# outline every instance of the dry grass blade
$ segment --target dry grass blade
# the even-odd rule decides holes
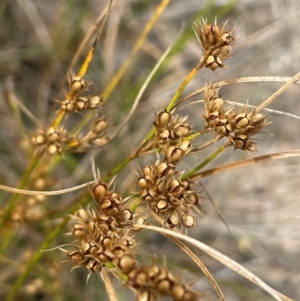
[[[216,88],[220,88],[224,86],[235,85],[233,84],[252,83],[259,83],[263,82],[276,83],[286,83],[290,82],[293,78],[289,77],[269,76],[259,76],[255,77],[243,77],[235,79],[222,81],[215,83],[214,86]],[[176,103],[176,107],[177,106],[182,103],[191,98],[204,92],[204,87],[199,89],[198,89],[181,99]],[[300,80],[297,80],[297,79],[292,82],[295,84],[300,84]]]
[[[111,281],[104,268],[100,273],[101,276],[103,280],[107,293],[108,296],[110,301],[118,301],[118,299],[116,295],[115,290]]]
[[[94,184],[97,180],[95,180],[93,181],[69,188],[55,191],[36,191],[20,189],[7,186],[3,185],[0,184],[0,189],[4,191],[20,194],[27,195],[31,195],[35,196],[40,195],[48,196],[55,195],[60,195],[85,188],[90,185]]]
[[[292,157],[300,156],[300,149],[289,151],[288,151],[277,153],[260,156],[235,162],[216,167],[211,169],[194,174],[190,179],[200,179],[211,175],[230,170],[237,168],[243,167],[249,165],[266,161],[273,160],[282,159]]]
[[[161,233],[161,234],[170,236],[187,242],[198,248],[225,265],[242,276],[255,284],[271,295],[275,300],[280,301],[295,301],[283,295],[272,288],[251,272],[235,261],[223,254],[203,243],[193,238],[174,231],[163,228],[160,228],[155,226],[136,224],[133,226],[142,229],[152,230]]]
[[[99,36],[100,36],[105,24],[105,22],[115,0],[111,0],[107,7],[100,15],[80,45],[75,53],[74,57],[73,58],[69,67],[69,71],[73,69],[75,65],[87,44],[96,32],[98,31],[97,35],[99,40]]]
[[[208,279],[212,285],[218,296],[221,301],[226,301],[225,297],[218,284],[214,278],[206,267],[203,263],[187,246],[177,239],[169,235],[166,236],[181,248],[197,265]]]
[[[132,115],[136,109],[139,102],[149,83],[158,69],[164,61],[167,56],[171,50],[175,42],[173,42],[173,44],[169,46],[163,54],[150,73],[147,77],[141,88],[138,93],[131,107],[130,111],[119,128],[110,139],[111,140],[118,136],[128,122]]]
[[[298,80],[300,76],[300,72],[298,72],[294,77],[279,89],[274,93],[265,101],[260,105],[257,107],[256,111],[258,112],[265,108],[268,105],[282,93],[290,86],[296,81]]]

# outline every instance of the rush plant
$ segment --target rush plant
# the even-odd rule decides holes
[[[287,301],[292,299],[271,287],[236,260],[231,259],[235,254],[219,252],[215,247],[203,242],[198,234],[206,227],[202,223],[210,202],[219,218],[220,229],[223,223],[229,228],[222,235],[231,237],[230,220],[225,221],[206,187],[200,181],[209,176],[215,190],[219,190],[216,174],[240,168],[247,174],[247,167],[255,163],[299,156],[299,149],[259,155],[260,140],[270,138],[268,127],[272,122],[273,111],[267,108],[271,102],[299,79],[300,72],[290,78],[273,77],[269,81],[282,82],[282,86],[269,97],[260,99],[260,105],[252,105],[245,100],[238,102],[222,96],[222,88],[246,82],[250,83],[267,81],[267,77],[230,79],[216,82],[216,76],[230,66],[230,58],[234,60],[234,48],[239,42],[235,28],[214,18],[197,17],[192,26],[188,27],[174,39],[170,46],[161,51],[148,74],[141,72],[138,51],[149,51],[147,40],[163,11],[168,9],[169,0],[162,0],[152,12],[128,55],[112,58],[119,67],[105,84],[99,83],[93,74],[101,64],[99,55],[108,60],[110,38],[119,43],[113,30],[119,27],[110,20],[131,1],[122,3],[111,0],[102,11],[85,36],[62,80],[61,90],[57,87],[53,102],[54,110],[42,121],[37,111],[34,115],[19,102],[10,77],[4,79],[5,98],[9,101],[11,113],[22,132],[20,146],[28,164],[24,169],[18,185],[14,185],[6,178],[7,185],[0,185],[1,189],[10,193],[3,196],[1,208],[1,259],[3,300],[18,300],[17,296],[25,298],[41,296],[42,300],[77,300],[70,289],[78,282],[92,282],[99,300],[158,300],[166,297],[179,301],[210,300],[209,291],[219,300],[242,300],[234,286],[230,289],[210,271],[210,264],[202,260],[203,252],[255,284],[249,291],[256,291],[253,298],[246,287],[251,301],[260,298]],[[194,31],[193,42],[198,50],[190,70],[180,79],[181,83],[157,104],[146,102],[147,91],[155,88],[154,82],[164,81],[172,57],[180,57],[184,38]],[[192,80],[200,80],[207,71],[211,72],[210,80],[203,79],[194,91],[187,91]],[[193,263],[186,269],[182,257],[169,256],[175,250]],[[234,161],[226,164],[219,160],[225,152]],[[197,284],[204,277],[212,289]],[[121,98],[118,86],[129,87]],[[129,71],[130,65],[139,80],[134,80]],[[168,249],[167,241],[173,243],[172,252]],[[23,9],[34,14],[29,5]],[[237,158],[243,152],[247,159]],[[84,290],[84,284],[74,291]],[[147,241],[149,234],[152,238],[152,244]],[[215,168],[206,167],[216,162]],[[193,275],[189,281],[185,274]],[[80,292],[77,299],[84,298]],[[158,242],[164,237],[162,245]]]

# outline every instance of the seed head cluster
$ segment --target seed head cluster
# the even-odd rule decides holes
[[[154,125],[156,129],[156,135],[155,144],[160,150],[167,151],[169,147],[175,145],[189,135],[191,129],[189,125],[186,121],[186,117],[173,116],[173,112],[169,112],[164,109],[158,112],[155,117]]]
[[[195,25],[194,29],[196,36],[202,47],[202,51],[205,59],[205,66],[213,71],[219,68],[227,67],[223,63],[223,61],[231,56],[231,46],[236,38],[233,35],[233,31],[226,31],[225,28],[226,22],[221,29],[216,23],[212,24],[208,24],[204,19],[202,21]]]
[[[66,252],[73,263],[75,268],[82,266],[86,267],[90,274],[101,271],[104,268],[111,267],[111,263],[114,267],[113,271],[119,273],[125,281],[126,285],[136,291],[138,300],[143,297],[148,297],[144,300],[156,300],[163,296],[172,296],[173,300],[194,301],[198,300],[200,295],[192,291],[188,285],[181,283],[179,279],[175,278],[166,268],[158,267],[154,264],[149,266],[139,264],[134,255],[136,249],[135,230],[132,226],[133,223],[143,223],[146,221],[139,215],[134,213],[129,209],[124,207],[124,201],[121,196],[113,191],[108,190],[110,186],[103,182],[99,181],[93,187],[92,192],[95,199],[95,210],[85,209],[78,210],[73,216],[72,229],[72,233],[76,239],[74,246],[75,250],[72,251],[61,248],[62,251]]]
[[[255,109],[251,112],[247,114],[247,108],[244,108],[242,112],[236,112],[233,107],[224,108],[224,102],[217,90],[211,85],[207,85],[204,92],[205,108],[206,113],[204,117],[206,122],[205,128],[217,132],[217,139],[221,138],[225,136],[231,141],[235,149],[239,149],[247,151],[256,151],[255,143],[249,138],[258,133],[268,124],[267,120],[267,116],[257,113]]]
[[[170,228],[179,227],[193,227],[195,224],[195,219],[191,212],[191,210],[199,212],[200,206],[200,201],[196,193],[192,190],[189,181],[181,181],[174,177],[176,167],[169,162],[158,163],[150,165],[144,167],[142,175],[138,179],[138,186],[142,189],[141,194],[143,200],[147,202],[151,210],[160,215],[164,218],[165,222]]]
[[[66,127],[58,126],[51,126],[44,130],[39,128],[36,133],[32,135],[32,144],[37,147],[37,151],[41,152],[45,151],[51,155],[60,154],[64,149],[68,149],[69,151],[78,152],[86,151],[93,148],[99,148],[108,143],[109,139],[105,132],[107,124],[104,118],[97,118],[92,124],[86,133],[82,132],[77,135],[70,134]],[[103,100],[101,97],[92,95],[87,95],[83,94],[88,90],[90,83],[86,82],[84,78],[77,76],[76,77],[71,71],[68,76],[69,91],[66,95],[65,100],[56,100],[56,102],[60,104],[60,107],[57,118],[61,115],[66,119],[70,113],[79,112],[82,114],[87,110],[98,110],[102,106]]]

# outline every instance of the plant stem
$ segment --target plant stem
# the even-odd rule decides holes
[[[183,175],[181,178],[182,181],[187,179],[189,178],[195,173],[201,169],[209,163],[215,158],[225,149],[228,147],[228,143],[220,147],[216,150],[209,156],[203,161],[195,167]]]

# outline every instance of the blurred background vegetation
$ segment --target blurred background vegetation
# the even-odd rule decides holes
[[[300,16],[298,1],[270,0],[259,1],[247,0],[234,1],[172,0],[160,17],[123,77],[109,98],[103,110],[112,132],[124,119],[143,81],[164,51],[177,37],[182,27],[182,32],[171,53],[148,87],[139,107],[120,136],[95,155],[96,165],[104,175],[124,159],[142,139],[152,125],[155,111],[166,105],[184,78],[200,58],[201,51],[191,27],[193,23],[202,17],[212,23],[216,16],[220,24],[228,20],[229,27],[236,27],[235,34],[240,36],[233,50],[234,56],[225,63],[231,67],[217,71],[217,75],[209,70],[201,70],[186,89],[184,95],[202,87],[207,82],[214,82],[248,76],[292,76],[300,70],[300,28],[297,24]],[[25,110],[31,112],[44,126],[48,125],[57,108],[53,99],[63,99],[64,79],[69,65],[78,47],[108,3],[102,0],[70,1],[2,0],[0,7],[0,184],[16,187],[29,162],[31,154],[26,151],[27,135],[37,128]],[[190,234],[241,263],[277,290],[296,300],[300,295],[300,241],[299,160],[291,159],[260,164],[219,174],[203,180],[204,185],[229,225],[232,233],[229,233],[206,198],[203,199],[204,217]],[[42,242],[70,211],[72,205],[81,200],[79,192],[62,196],[41,198],[39,205],[25,217],[16,212],[10,225],[6,228],[0,244],[0,299],[4,300],[12,286],[28,265],[31,256],[37,252]],[[86,78],[93,83],[91,90],[100,94],[128,55],[138,36],[161,1],[139,0],[116,0]],[[77,269],[71,273],[71,264],[62,262],[67,256],[57,250],[45,253],[30,270],[14,300],[107,300],[100,276],[94,274],[86,283],[86,269]],[[188,281],[195,280],[194,289],[205,292],[204,301],[218,300],[206,278],[180,250],[174,252],[174,244],[148,231],[140,234],[139,252],[144,260],[150,262],[154,252],[159,258],[168,257],[168,266]],[[55,190],[76,185],[92,179],[89,154],[65,155],[54,169],[46,172],[43,189]],[[268,135],[261,135],[258,144],[259,155],[299,148],[299,120],[283,115],[269,114],[273,122],[267,129]],[[272,300],[255,286],[204,254],[198,254],[217,280],[228,300]],[[260,104],[282,84],[252,83],[224,87],[221,92],[224,99],[254,105]],[[273,102],[269,108],[299,115],[299,85],[293,85]],[[121,192],[135,191],[136,167],[156,158],[137,159],[117,176],[117,189]],[[256,155],[239,152],[228,149],[211,164],[215,166]],[[183,112],[189,115],[189,122],[199,128],[203,123],[204,106],[187,106]],[[64,234],[66,226],[50,244],[48,249],[71,241]],[[183,167],[187,169],[210,153],[210,149],[187,161]],[[120,283],[115,282],[121,300],[131,300]],[[12,196],[1,191],[0,206],[4,206]],[[74,127],[78,122],[79,116],[67,121]],[[38,171],[32,187],[38,189]],[[38,202],[22,196],[23,203]],[[84,57],[82,56],[74,70],[78,71]],[[10,98],[12,90],[16,99]]]

